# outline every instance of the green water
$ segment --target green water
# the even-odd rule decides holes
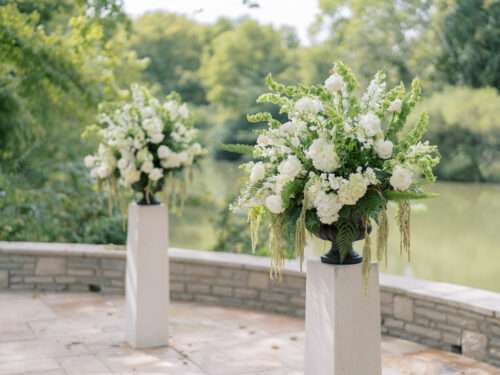
[[[453,283],[500,292],[500,185],[488,184],[463,184],[442,182],[431,187],[427,190],[439,193],[439,197],[415,204],[413,208],[411,237],[412,241],[411,262],[399,254],[399,233],[393,219],[391,223],[388,267],[381,265],[381,272],[410,276],[423,279]],[[224,205],[225,199],[238,191],[240,174],[235,164],[206,161],[202,170],[196,173],[195,184],[192,188],[193,194],[205,202],[199,207],[186,210],[181,218],[171,217],[171,238],[174,246],[194,249],[213,250],[216,241],[218,208]],[[326,247],[318,239],[309,245],[314,255],[320,254]]]

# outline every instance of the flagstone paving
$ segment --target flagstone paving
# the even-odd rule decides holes
[[[171,306],[170,317],[171,336],[169,349],[133,350],[124,342],[123,328],[124,322],[123,309],[124,301],[122,297],[93,294],[33,294],[8,292],[0,294],[0,374],[74,375],[86,374],[239,375],[303,375],[304,321],[298,319],[258,312],[186,303],[175,303]],[[384,375],[448,375],[452,374],[469,375],[500,374],[500,370],[458,355],[435,350],[403,340],[384,337],[382,344]]]

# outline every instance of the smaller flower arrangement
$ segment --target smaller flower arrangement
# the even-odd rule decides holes
[[[193,142],[197,131],[193,128],[187,104],[182,104],[178,95],[174,93],[169,95],[165,102],[161,102],[149,93],[147,89],[137,85],[132,85],[130,99],[101,107],[97,120],[99,124],[91,126],[88,130],[97,132],[100,142],[96,154],[85,156],[84,163],[90,170],[91,176],[97,180],[99,184],[106,183],[114,196],[120,188],[131,189],[136,193],[141,205],[157,204],[156,193],[163,192],[164,202],[168,203],[170,195],[183,201],[191,168],[206,152],[199,143]]]
[[[431,169],[440,161],[437,148],[422,140],[427,128],[428,117],[424,113],[412,130],[404,128],[408,116],[420,97],[420,85],[415,79],[408,92],[402,84],[386,92],[385,76],[381,72],[376,75],[360,99],[356,94],[356,80],[348,67],[341,63],[335,63],[331,76],[321,86],[287,86],[277,83],[269,75],[266,81],[271,92],[260,96],[256,102],[274,104],[280,106],[280,113],[288,114],[288,121],[281,123],[269,113],[258,113],[247,116],[250,122],[267,122],[269,126],[259,134],[256,145],[251,150],[254,160],[242,166],[248,173],[249,179],[233,209],[248,209],[253,248],[258,240],[259,225],[264,218],[270,221],[270,247],[272,254],[272,275],[279,274],[285,258],[285,247],[291,243],[302,260],[306,231],[333,242],[332,251],[337,251],[338,260],[325,258],[326,263],[343,263],[348,257],[353,264],[362,260],[352,249],[352,242],[365,238],[363,253],[365,272],[371,259],[370,234],[372,220],[379,224],[377,252],[379,259],[386,255],[388,230],[387,205],[390,200],[397,201],[402,250],[409,251],[410,200],[428,197],[421,189],[424,183],[436,181]],[[239,150],[234,145],[232,151]]]

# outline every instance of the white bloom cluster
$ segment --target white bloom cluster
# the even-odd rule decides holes
[[[397,94],[387,93],[383,74],[377,74],[359,102],[353,93],[354,81],[344,69],[332,73],[324,82],[323,86],[301,87],[279,91],[269,102],[281,104],[280,113],[288,113],[288,119],[282,123],[273,119],[269,127],[259,134],[253,155],[260,161],[248,163],[249,181],[238,202],[239,207],[250,208],[259,205],[272,214],[284,214],[296,219],[298,212],[305,204],[305,210],[312,210],[319,222],[328,225],[337,222],[342,215],[342,209],[346,206],[346,212],[351,212],[348,206],[355,206],[370,192],[382,196],[385,190],[407,191],[412,188],[419,169],[435,150],[434,146],[417,141],[413,144],[401,144],[391,128],[396,124],[407,99],[403,92]]]
[[[195,131],[189,125],[189,112],[186,104],[179,104],[177,100],[170,100],[162,104],[144,88],[134,85],[132,89],[132,101],[123,103],[111,113],[102,113],[98,118],[101,127],[100,134],[102,140],[96,154],[87,156],[84,161],[86,166],[91,169],[91,176],[97,179],[115,179],[123,186],[142,192],[147,188],[153,191],[159,191],[163,186],[164,178],[169,171],[191,166],[195,160],[205,153],[200,144],[193,142]]]

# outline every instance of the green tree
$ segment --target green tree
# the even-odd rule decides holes
[[[198,75],[200,67],[203,50],[206,44],[207,32],[207,27],[197,23],[184,16],[165,12],[157,11],[144,14],[135,21],[133,27],[134,28],[132,46],[137,52],[139,56],[148,58],[150,63],[144,74],[145,79],[152,84],[159,84],[162,93],[166,94],[172,91],[177,91],[184,100],[197,104],[206,103],[205,92]]]
[[[449,83],[454,84],[464,84],[473,87],[481,87],[490,86],[500,90],[500,0],[457,0],[450,7],[442,22],[442,56],[440,62],[440,67]]]
[[[213,39],[210,49],[206,50],[202,60],[201,79],[207,91],[207,97],[210,102],[223,106],[239,114],[246,112],[246,108],[254,103],[258,95],[263,89],[265,76],[269,73],[282,78],[288,74],[293,67],[291,53],[296,46],[295,40],[291,35],[289,29],[283,30],[277,30],[270,26],[264,26],[252,20],[244,20],[233,28],[221,33]]]
[[[351,66],[362,79],[369,80],[377,70],[384,70],[392,83],[404,82],[408,84],[415,75],[432,80],[435,74],[433,61],[437,60],[437,50],[435,20],[439,15],[432,0],[410,0],[396,1],[374,0],[320,0],[320,6],[321,12],[312,30],[313,35],[318,34],[326,30],[328,36],[323,48],[328,48],[333,51],[335,59],[343,60]]]

